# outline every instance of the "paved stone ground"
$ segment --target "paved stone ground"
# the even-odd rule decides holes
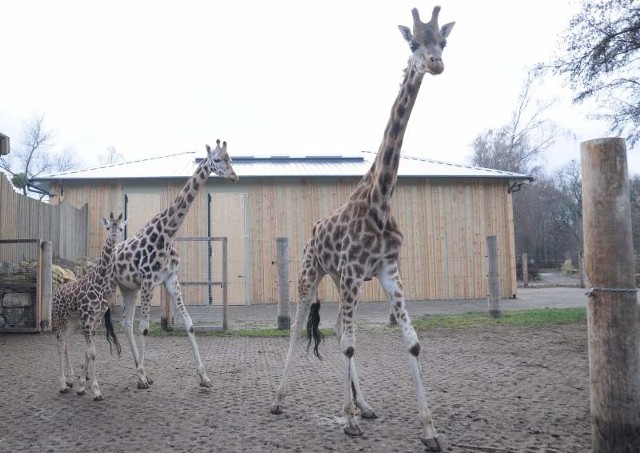
[[[501,299],[500,310],[512,310],[582,307],[586,306],[585,290],[577,287],[544,287],[542,288],[519,288],[516,299]],[[488,304],[487,299],[475,300],[447,300],[407,301],[407,309],[413,320],[430,315],[458,314],[472,312],[487,312]],[[277,327],[278,309],[277,304],[256,304],[249,306],[230,306],[228,312],[229,328]],[[357,308],[357,321],[360,326],[385,324],[389,319],[389,310],[386,302],[363,302]],[[218,306],[187,306],[195,326],[207,326],[220,327],[222,322],[222,308]],[[337,303],[323,302],[321,312],[321,327],[333,327],[337,316]],[[161,315],[160,307],[152,307],[151,319],[159,322]],[[183,324],[180,315],[174,313],[175,326],[178,328]],[[114,317],[118,319],[122,316],[121,307],[116,307]],[[296,305],[292,304],[290,308],[290,317],[293,322]]]
[[[58,393],[59,362],[53,334],[0,335],[0,452],[84,452],[88,451],[123,452],[171,451],[186,452],[424,452],[420,439],[414,392],[400,334],[396,328],[360,325],[356,355],[363,391],[380,418],[360,421],[365,437],[351,439],[342,433],[339,409],[341,405],[341,358],[334,338],[327,339],[322,347],[324,359],[320,361],[300,348],[284,413],[276,417],[268,412],[281,374],[288,338],[198,337],[201,352],[214,388],[199,388],[186,337],[151,337],[148,341],[147,369],[155,382],[150,390],[137,390],[133,362],[125,344],[122,358],[110,357],[106,340],[98,338],[98,370],[105,401],[96,402],[89,396]],[[436,426],[445,437],[449,452],[478,452],[477,447],[492,447],[494,452],[584,452],[590,449],[587,345],[585,324],[554,327],[514,327],[443,329],[420,332],[424,377]],[[72,338],[75,370],[80,370],[82,337],[75,333]]]

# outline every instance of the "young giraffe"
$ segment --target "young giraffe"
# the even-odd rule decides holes
[[[124,311],[123,324],[133,356],[138,376],[138,388],[147,389],[152,382],[146,375],[144,367],[145,345],[145,338],[148,332],[150,306],[153,290],[159,285],[164,285],[175,307],[182,314],[202,387],[211,387],[211,382],[206,373],[195,338],[193,324],[184,304],[177,276],[179,265],[179,256],[173,246],[173,241],[181,226],[199,189],[203,187],[212,172],[233,182],[238,180],[227,151],[227,143],[217,140],[216,148],[212,149],[206,144],[207,158],[200,163],[172,204],[145,224],[137,233],[119,244],[116,250],[115,267],[116,279],[123,297]],[[135,310],[135,302],[138,291],[141,291],[141,304],[139,329],[140,335],[140,352],[137,347],[133,332],[133,322]]]
[[[116,346],[118,353],[120,353],[120,346],[115,335],[108,308],[116,289],[116,285],[113,265],[115,242],[122,232],[126,221],[122,221],[122,214],[115,220],[112,212],[108,220],[103,218],[102,222],[107,230],[107,236],[99,259],[95,267],[80,279],[59,286],[53,294],[52,303],[52,326],[56,333],[61,364],[60,393],[67,393],[72,384],[65,378],[65,361],[69,376],[73,376],[73,369],[70,363],[66,338],[67,327],[71,317],[79,317],[86,343],[84,377],[80,376],[77,393],[82,396],[85,392],[85,383],[89,378],[89,367],[90,361],[92,366],[92,389],[95,400],[103,400],[97,379],[95,363],[96,351],[93,338],[97,327],[104,315],[107,332],[107,339]]]
[[[311,306],[308,329],[318,345],[319,302],[315,301],[319,282],[327,274],[332,278],[340,293],[340,308],[337,329],[344,358],[343,410],[346,420],[345,433],[354,436],[363,434],[355,419],[355,407],[361,409],[361,418],[375,418],[376,414],[365,400],[360,389],[354,361],[355,345],[354,316],[364,281],[377,277],[386,293],[394,315],[402,329],[405,346],[410,355],[411,367],[416,388],[419,416],[422,427],[421,441],[431,450],[438,451],[442,448],[427,404],[420,366],[420,346],[405,306],[403,288],[398,267],[398,258],[403,237],[390,210],[390,201],[396,181],[402,142],[407,123],[425,73],[436,75],[443,72],[442,52],[454,22],[438,27],[438,16],[440,7],[436,6],[428,23],[421,22],[418,11],[413,9],[413,35],[408,27],[399,27],[412,52],[398,96],[392,107],[381,145],[372,167],[362,179],[346,203],[331,214],[314,225],[311,238],[304,247],[301,274],[299,278],[299,301],[281,382],[270,411],[275,414],[281,413],[293,360],[295,345],[301,332],[303,322]]]

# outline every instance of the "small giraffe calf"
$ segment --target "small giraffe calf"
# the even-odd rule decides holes
[[[74,385],[65,378],[65,360],[69,375],[73,377],[73,370],[70,362],[66,339],[67,326],[71,320],[79,320],[82,328],[86,343],[84,377],[80,376],[77,394],[81,395],[85,394],[85,382],[89,380],[89,362],[92,366],[92,382],[91,386],[95,400],[99,401],[103,399],[96,376],[95,362],[96,352],[93,338],[97,327],[104,315],[108,339],[111,347],[113,343],[120,354],[120,346],[114,332],[110,314],[109,305],[116,291],[116,286],[113,261],[114,257],[115,243],[123,230],[127,220],[122,220],[122,213],[116,220],[112,212],[108,220],[103,218],[102,222],[107,230],[107,237],[97,264],[92,270],[79,279],[59,286],[53,294],[52,309],[52,327],[56,332],[61,365],[60,388],[60,393],[67,393],[69,388]]]

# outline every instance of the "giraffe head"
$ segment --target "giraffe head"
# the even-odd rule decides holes
[[[108,220],[104,218],[101,219],[103,224],[107,231],[108,236],[114,240],[114,241],[118,239],[122,234],[127,221],[122,219],[122,214],[119,215],[118,218],[114,218],[114,214],[111,212]]]
[[[398,26],[404,38],[409,44],[412,54],[410,60],[411,64],[418,72],[436,75],[442,73],[444,69],[444,65],[442,59],[442,54],[443,50],[446,45],[446,40],[456,22],[451,22],[444,25],[440,28],[438,24],[438,17],[440,10],[440,6],[435,6],[433,10],[431,20],[424,24],[420,19],[418,10],[414,8],[412,11],[413,19],[413,33],[408,27],[400,25]]]
[[[207,153],[208,157],[207,158],[208,165],[212,172],[222,177],[230,180],[234,182],[239,179],[232,167],[232,162],[227,152],[227,145],[226,141],[223,142],[221,147],[219,138],[216,142],[216,146],[213,150],[209,145],[206,145]]]

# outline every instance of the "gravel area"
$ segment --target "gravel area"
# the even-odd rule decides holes
[[[269,411],[280,377],[289,339],[198,336],[201,353],[214,388],[200,389],[186,337],[150,337],[147,343],[147,371],[154,380],[150,390],[138,390],[133,364],[123,334],[123,357],[111,356],[105,339],[97,338],[98,374],[104,401],[93,401],[90,395],[60,394],[58,390],[59,359],[53,334],[0,334],[0,452],[84,452],[88,451],[119,452],[177,451],[182,452],[409,452],[426,451],[419,439],[420,431],[408,360],[397,328],[366,327],[357,333],[356,360],[364,394],[380,418],[359,421],[365,436],[352,439],[343,434],[341,426],[341,359],[335,337],[328,338],[321,348],[322,362],[300,346],[283,415],[273,415]],[[586,324],[558,326],[442,329],[420,332],[424,377],[435,422],[449,452],[582,452],[590,450],[588,356]],[[77,332],[70,337],[75,371],[81,370],[83,339]]]

